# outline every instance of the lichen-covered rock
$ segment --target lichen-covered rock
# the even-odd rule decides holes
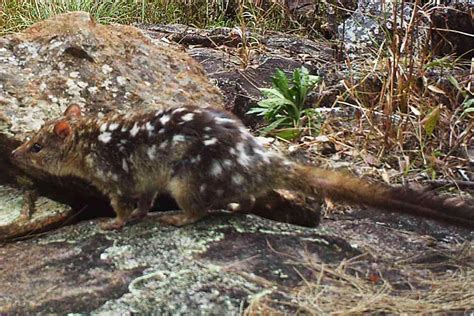
[[[0,39],[0,134],[2,138],[13,137],[21,141],[26,133],[37,129],[47,120],[60,115],[70,103],[75,103],[84,107],[87,112],[101,114],[112,110],[121,112],[136,109],[162,106],[167,107],[178,104],[189,103],[213,106],[222,106],[222,101],[219,91],[210,84],[199,64],[185,53],[162,45],[155,45],[135,27],[119,25],[101,25],[93,21],[87,13],[76,12],[57,16],[34,25],[21,33],[10,35]]]
[[[8,186],[0,185],[0,240],[17,236],[24,235],[31,232],[39,232],[57,223],[66,219],[72,214],[71,207],[54,201],[45,197],[35,197]]]
[[[150,217],[143,222],[125,227],[122,232],[101,232],[97,222],[86,222],[63,228],[46,236],[0,246],[0,313],[70,313],[107,312],[112,314],[147,313],[238,315],[254,296],[264,291],[281,295],[277,287],[294,288],[303,283],[302,276],[310,280],[318,276],[302,264],[304,256],[310,254],[322,262],[332,264],[360,253],[338,238],[317,235],[313,229],[295,227],[260,219],[253,216],[227,216],[219,214],[196,224],[182,228],[160,225],[156,218]],[[301,260],[287,260],[287,253]]]
[[[386,215],[385,219],[371,212],[357,219],[357,214],[335,214],[319,228],[304,228],[270,221],[253,216],[217,214],[193,225],[177,228],[160,224],[157,217],[151,216],[141,222],[126,226],[121,232],[101,231],[99,221],[86,221],[37,236],[31,234],[30,239],[0,245],[0,314],[28,314],[105,313],[109,314],[224,315],[263,314],[270,311],[291,315],[308,312],[327,314],[337,311],[341,314],[348,314],[356,307],[368,313],[392,310],[407,299],[419,311],[442,309],[444,313],[466,311],[472,308],[472,294],[473,234],[466,230],[443,227],[435,223],[403,216]],[[440,296],[440,280],[449,280],[451,287]]]

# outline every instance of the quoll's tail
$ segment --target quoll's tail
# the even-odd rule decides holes
[[[407,214],[432,219],[470,228],[474,228],[474,200],[464,200],[458,197],[450,198],[436,195],[425,190],[405,187],[392,187],[382,183],[370,183],[364,180],[338,172],[307,166],[293,165],[293,172],[285,172],[282,180],[286,189],[301,191],[308,195],[322,195],[335,200],[357,205],[364,205],[387,211]]]

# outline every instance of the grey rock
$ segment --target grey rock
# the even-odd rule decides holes
[[[285,254],[290,253],[303,260],[305,248],[325,263],[333,263],[360,253],[338,238],[318,235],[314,229],[296,227],[263,220],[253,216],[218,214],[194,225],[179,229],[160,225],[153,216],[138,224],[125,227],[122,232],[101,232],[97,222],[84,222],[58,230],[45,236],[0,246],[0,313],[121,313],[156,313],[216,315],[239,315],[253,297],[264,291],[280,293],[279,287],[294,288],[302,283],[301,274],[310,279],[315,277],[312,271],[297,261],[287,262]]]

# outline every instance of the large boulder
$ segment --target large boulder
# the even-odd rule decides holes
[[[100,115],[111,110],[121,112],[144,108],[167,107],[185,103],[189,103],[218,107],[222,107],[222,99],[218,89],[211,85],[200,65],[186,53],[161,45],[156,45],[135,27],[119,25],[101,25],[93,21],[87,13],[77,12],[57,16],[34,25],[23,32],[0,38],[0,60],[2,64],[0,71],[0,149],[10,149],[11,140],[22,141],[26,134],[37,129],[46,121],[61,114],[69,104],[74,103],[83,106],[86,112]]]

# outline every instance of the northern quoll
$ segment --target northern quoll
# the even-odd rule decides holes
[[[47,123],[28,141],[12,152],[12,161],[23,168],[36,168],[58,176],[73,175],[89,181],[109,197],[117,216],[113,221],[107,222],[104,229],[120,229],[130,218],[145,216],[158,193],[169,192],[183,211],[176,213],[161,216],[163,222],[179,226],[195,222],[205,216],[208,210],[226,207],[229,203],[238,203],[243,208],[251,208],[255,197],[263,195],[274,189],[285,189],[303,192],[308,195],[322,194],[336,200],[340,200],[355,204],[362,204],[389,211],[394,211],[432,218],[466,226],[474,227],[474,206],[460,200],[453,201],[410,189],[392,187],[382,184],[371,184],[363,180],[332,171],[297,164],[274,152],[266,150],[245,128],[237,118],[224,110],[186,106],[123,115],[111,114],[102,118],[82,116],[80,107],[72,104],[61,118]]]

